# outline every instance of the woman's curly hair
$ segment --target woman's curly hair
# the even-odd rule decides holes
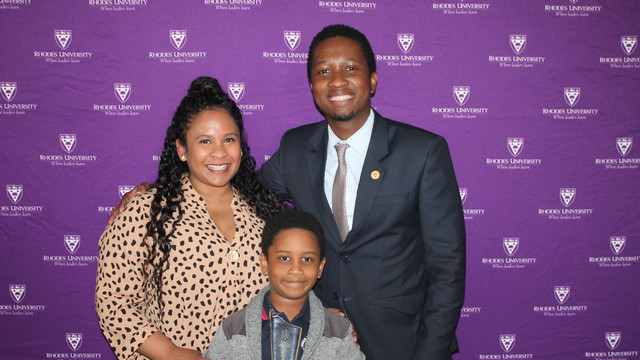
[[[154,185],[156,191],[151,203],[150,220],[146,225],[147,231],[146,236],[152,240],[148,250],[148,255],[143,268],[147,287],[154,290],[161,308],[163,307],[162,296],[162,284],[163,272],[168,266],[167,262],[171,248],[171,240],[176,224],[180,222],[184,213],[181,204],[184,200],[182,185],[182,176],[189,171],[187,163],[180,160],[176,147],[176,139],[186,145],[186,133],[191,122],[203,111],[217,109],[225,109],[234,120],[241,136],[240,142],[242,153],[239,169],[230,182],[233,187],[253,209],[257,216],[265,220],[272,214],[287,208],[282,199],[262,185],[258,180],[255,170],[256,161],[251,155],[245,136],[241,112],[236,104],[221,87],[216,79],[209,77],[198,77],[191,84],[187,94],[180,103],[167,130],[158,170],[158,177]],[[154,268],[150,274],[146,269],[150,267]]]

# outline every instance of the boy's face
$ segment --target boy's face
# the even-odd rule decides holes
[[[270,298],[272,302],[302,300],[306,299],[307,294],[313,287],[317,279],[321,277],[326,258],[321,258],[320,249],[314,235],[309,231],[302,229],[288,229],[279,232],[276,236],[272,245],[268,250],[268,258],[263,252],[260,256],[261,268],[264,275],[268,275],[270,284]]]

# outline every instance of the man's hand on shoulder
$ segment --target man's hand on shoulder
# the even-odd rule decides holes
[[[345,318],[347,318],[351,324],[353,340],[360,349],[360,345],[359,345],[357,333],[353,324],[340,309],[336,308],[327,308],[327,309],[340,315]]]
[[[132,190],[124,194],[120,202],[114,209],[111,213],[109,217],[107,226],[111,225],[115,219],[120,213],[124,211],[128,202],[136,195],[142,194],[147,191],[150,187],[150,183],[143,182]]]

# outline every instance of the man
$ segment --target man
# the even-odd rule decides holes
[[[371,97],[375,92],[378,80],[374,54],[366,37],[356,29],[342,25],[330,25],[317,34],[310,45],[307,68],[308,81],[316,106],[326,120],[289,130],[283,135],[279,149],[262,167],[259,174],[263,183],[282,196],[290,198],[298,209],[312,214],[323,224],[326,240],[326,266],[313,291],[327,307],[337,308],[351,320],[357,332],[361,348],[368,359],[427,359],[432,360],[451,359],[451,354],[459,350],[455,334],[464,297],[465,271],[465,228],[459,192],[448,148],[444,138],[424,130],[384,118],[371,108]]]
[[[279,149],[262,167],[259,174],[265,185],[283,196],[290,198],[298,209],[311,213],[322,222],[327,239],[326,269],[314,290],[325,306],[338,308],[353,322],[363,351],[368,359],[449,359],[458,349],[455,333],[464,297],[465,269],[465,228],[458,187],[446,142],[443,138],[427,131],[384,118],[371,108],[371,97],[375,92],[378,80],[373,52],[367,38],[355,29],[342,25],[331,25],[319,32],[310,45],[307,68],[309,83],[316,107],[325,116],[325,120],[290,130],[283,135]],[[341,162],[346,162],[346,195],[335,197],[333,193],[334,183]],[[348,143],[343,157],[333,148],[336,143]],[[340,235],[345,210],[347,229]],[[336,208],[344,208],[336,216]]]

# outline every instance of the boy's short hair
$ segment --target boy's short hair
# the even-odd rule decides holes
[[[268,256],[268,250],[273,244],[275,238],[282,230],[297,229],[307,230],[313,234],[320,249],[321,258],[325,257],[325,242],[324,233],[321,225],[313,215],[305,212],[293,210],[288,210],[282,212],[276,213],[266,220],[262,236],[261,249],[264,254]]]

